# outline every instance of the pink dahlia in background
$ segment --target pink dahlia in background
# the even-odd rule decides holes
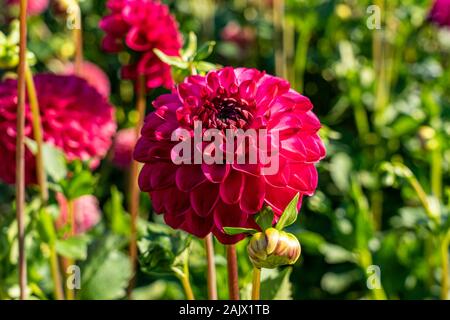
[[[131,79],[136,79],[138,75],[144,75],[146,79],[146,84],[148,88],[154,88],[162,86],[167,88],[171,88],[173,84],[170,67],[164,63],[152,52],[156,48],[168,55],[173,56],[178,56],[182,45],[182,41],[176,21],[170,13],[168,7],[156,0],[108,0],[107,6],[112,12],[101,20],[100,27],[107,33],[102,42],[102,46],[104,50],[112,53],[122,51],[127,47],[138,54],[133,61],[122,69],[122,74],[124,78]]]
[[[88,231],[93,227],[100,221],[101,217],[101,213],[98,201],[96,197],[91,195],[85,195],[78,198],[73,201],[73,211],[75,223],[75,234],[81,234]],[[60,213],[56,221],[57,228],[60,229],[68,224],[68,204],[66,199],[63,194],[57,192],[56,197],[60,209]]]
[[[92,161],[91,163],[94,167],[106,154],[110,146],[116,127],[113,108],[101,94],[84,80],[76,76],[68,76],[48,74],[41,74],[34,77],[41,115],[44,141],[61,149],[69,160],[79,159]],[[0,144],[0,179],[8,183],[15,183],[15,153],[16,131],[17,93],[17,81],[9,79],[0,83]],[[25,161],[26,183],[32,183],[36,182],[35,171],[35,159],[30,150],[26,149]],[[33,134],[30,109],[27,100],[25,133],[27,137],[33,138]]]
[[[270,206],[275,212],[277,220],[283,210],[296,194],[311,195],[316,190],[318,175],[314,164],[325,156],[325,148],[317,133],[321,126],[319,120],[312,111],[313,106],[309,99],[292,90],[287,81],[256,70],[243,68],[235,69],[227,67],[218,71],[209,72],[206,76],[190,76],[170,94],[162,95],[154,101],[155,111],[147,116],[134,153],[135,159],[144,165],[139,177],[140,189],[149,193],[155,212],[163,214],[167,224],[174,228],[179,228],[199,237],[204,237],[211,232],[223,243],[235,243],[244,236],[228,236],[223,231],[223,227],[255,227],[253,216],[265,206]],[[267,133],[265,137],[272,144],[279,138],[277,157],[278,167],[276,172],[266,171],[268,164],[264,161],[239,163],[235,161],[238,156],[249,153],[250,148],[242,149],[231,155],[232,161],[221,164],[188,164],[191,156],[183,152],[182,157],[188,158],[184,164],[175,164],[176,156],[181,154],[173,148],[181,143],[173,139],[172,134],[180,131],[183,141],[188,141],[194,134],[194,127],[200,121],[203,132],[215,128],[224,136],[228,128],[233,132],[252,129]],[[194,143],[193,149],[209,152],[205,143]],[[262,149],[264,144],[258,143],[251,146]],[[228,151],[225,145],[221,144],[220,149]]]
[[[49,4],[49,0],[28,0],[27,7],[27,11],[28,15],[38,15],[45,11],[48,8]],[[9,5],[19,6],[20,2],[20,0],[6,0],[6,3]]]
[[[222,39],[229,42],[235,43],[239,48],[244,49],[248,48],[255,40],[255,34],[254,29],[248,26],[243,27],[236,22],[232,21],[225,26],[226,27],[222,30],[221,35]]]
[[[133,152],[135,145],[137,137],[136,136],[136,130],[133,128],[129,128],[125,129],[119,130],[116,134],[113,145],[113,156],[112,161],[116,166],[120,168],[125,169],[129,168],[131,163],[133,159]]]
[[[430,20],[437,24],[441,26],[445,26],[450,27],[450,0],[435,0],[434,4],[431,10],[429,17]]]
[[[90,85],[97,89],[99,93],[108,98],[110,94],[110,85],[109,78],[101,68],[93,63],[88,61],[83,61],[82,66],[82,71],[80,77],[84,78]],[[73,63],[66,64],[62,73],[68,75],[75,74],[75,67]]]

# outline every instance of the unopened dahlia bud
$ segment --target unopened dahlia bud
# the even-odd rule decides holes
[[[272,228],[268,228],[264,232],[260,232],[253,235],[249,243],[247,248],[250,259],[256,268],[267,268],[272,269],[284,265],[291,265],[295,263],[300,256],[301,250],[300,244],[297,238],[292,234]]]

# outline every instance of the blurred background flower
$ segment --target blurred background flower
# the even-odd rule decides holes
[[[102,215],[100,210],[99,205],[97,198],[91,195],[85,195],[73,200],[72,207],[75,222],[74,229],[76,235],[82,234],[88,231],[94,227],[100,220]],[[56,221],[57,228],[61,229],[68,225],[69,217],[69,213],[68,202],[62,193],[57,193],[56,197],[59,207],[60,212]]]
[[[91,161],[92,166],[97,166],[99,162],[106,154],[112,142],[112,138],[116,129],[116,124],[114,118],[114,110],[104,97],[100,94],[84,80],[75,76],[67,76],[48,74],[39,74],[34,77],[41,115],[44,141],[63,150],[68,160],[80,159],[84,161]],[[0,178],[6,183],[15,183],[15,151],[17,92],[17,80],[7,80],[0,83],[0,126],[5,134],[1,135],[0,154],[5,165],[0,167]],[[28,147],[26,153],[26,183],[35,183],[35,158]],[[31,112],[27,104],[25,133],[28,138],[33,138],[31,119]]]
[[[102,46],[105,51],[114,53],[124,50],[124,44],[138,55],[131,58],[131,62],[122,68],[122,76],[127,79],[136,79],[138,75],[144,75],[146,79],[146,85],[149,89],[163,86],[169,89],[173,84],[169,66],[159,60],[152,50],[156,48],[170,56],[178,56],[182,41],[178,28],[177,22],[170,13],[168,7],[158,1],[150,0],[134,0],[136,1],[108,0],[107,6],[111,13],[100,20],[100,28],[107,32],[103,40]]]

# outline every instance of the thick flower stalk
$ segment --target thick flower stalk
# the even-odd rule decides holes
[[[265,233],[259,232],[253,235],[248,245],[247,249],[249,257],[253,265],[258,269],[265,268],[272,269],[284,265],[291,265],[295,263],[300,256],[301,250],[300,244],[297,238],[293,235],[284,231],[280,231],[274,228],[267,228],[264,232]]]
[[[153,50],[157,49],[170,56],[178,56],[182,45],[182,40],[175,19],[170,15],[168,7],[157,0],[109,0],[106,5],[110,9],[111,13],[103,18],[100,23],[100,27],[106,32],[102,45],[104,50],[112,53],[119,52],[127,48],[132,50],[136,55],[129,64],[123,67],[122,72],[123,77],[129,79],[137,80],[139,76],[144,76],[146,87],[150,89],[163,86],[167,88],[171,88],[173,84],[169,65],[162,62],[155,54]]]
[[[312,105],[309,99],[292,90],[287,81],[253,69],[227,67],[218,71],[209,72],[206,76],[190,76],[171,93],[161,96],[154,101],[155,111],[147,116],[134,155],[137,161],[145,163],[138,180],[141,190],[149,193],[155,211],[163,214],[167,224],[176,229],[182,229],[202,239],[211,232],[224,244],[233,244],[242,239],[244,235],[229,235],[224,232],[224,227],[255,227],[254,216],[265,206],[270,206],[275,213],[274,222],[278,219],[285,207],[298,192],[300,196],[313,194],[317,185],[317,171],[314,164],[325,156],[325,149],[317,132],[322,125],[312,111]],[[194,142],[189,146],[193,154],[179,152],[180,141],[191,142],[198,132],[208,135],[208,129],[213,129],[221,142],[219,148],[211,148],[211,142],[201,141]],[[250,129],[261,134],[258,143],[253,140],[246,147],[241,144],[230,153],[226,146],[237,146],[233,141],[225,142],[227,133],[237,134],[237,139]],[[228,159],[220,163],[207,163],[202,160],[208,155],[213,156],[222,154]],[[253,153],[262,154],[273,147],[270,157],[259,156],[247,161]]]
[[[114,117],[114,110],[104,97],[100,94],[84,80],[78,77],[47,74],[41,74],[34,77],[35,84],[39,102],[44,142],[63,150],[68,160],[80,159],[86,161],[91,161],[91,166],[95,167],[106,154],[111,144],[116,128]],[[7,183],[15,183],[14,164],[16,130],[15,126],[17,103],[17,81],[9,79],[0,83],[0,130],[5,133],[0,138],[0,155],[1,161],[4,165],[0,166],[0,179]],[[25,154],[25,172],[27,184],[36,182],[35,158],[30,149],[27,148]],[[33,140],[33,134],[30,108],[27,101],[26,109],[25,136]]]
[[[440,26],[446,27],[450,27],[450,0],[435,0],[433,6],[429,15],[429,19],[433,22]]]

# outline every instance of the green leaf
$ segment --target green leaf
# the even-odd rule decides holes
[[[203,61],[198,61],[200,62],[195,62],[194,64],[197,70],[201,72],[208,72],[212,70],[214,70],[218,68],[218,65],[211,63]]]
[[[214,47],[215,47],[216,43],[215,41],[209,41],[205,43],[198,49],[198,50],[194,58],[194,61],[201,61],[209,57],[213,51]]]
[[[290,202],[285,209],[281,216],[276,225],[276,229],[278,230],[282,230],[286,227],[292,224],[296,221],[297,217],[297,207],[300,195],[298,192],[296,195]]]
[[[105,213],[108,219],[111,226],[111,230],[115,233],[119,235],[128,235],[130,232],[130,221],[129,216],[126,212],[123,207],[123,196],[118,190],[116,186],[111,186],[111,198],[105,205]]]
[[[141,268],[144,272],[151,274],[172,274],[172,270],[177,269],[183,269],[183,257],[190,245],[191,239],[189,235],[181,231],[176,231],[165,225],[153,223],[148,223],[146,235],[138,242],[138,246],[140,253],[139,257]]]
[[[344,291],[353,283],[361,278],[361,273],[357,270],[350,270],[352,271],[336,274],[338,273],[329,272],[325,273],[321,280],[321,287],[326,291],[332,294],[338,294]]]
[[[288,300],[292,299],[292,285],[289,279],[292,269],[291,267],[281,269],[281,271],[274,269],[263,269],[261,279],[261,300]]]
[[[224,227],[223,229],[226,234],[231,235],[236,235],[246,233],[248,233],[252,234],[258,232],[258,231],[252,228],[248,228],[232,227]]]
[[[325,256],[325,261],[330,264],[336,264],[346,262],[355,262],[356,260],[355,255],[351,252],[340,246],[328,243],[324,243],[318,247],[321,254]]]
[[[84,236],[75,236],[62,240],[56,240],[56,250],[58,254],[65,257],[76,260],[85,260],[87,257],[87,248],[89,241],[88,237]]]
[[[71,180],[67,181],[63,181],[64,194],[67,199],[72,200],[87,194],[93,194],[94,190],[95,180],[91,173],[87,171],[81,171],[74,176]]]
[[[42,154],[44,165],[45,172],[55,183],[63,179],[67,176],[67,165],[65,156],[63,151],[50,144],[44,143],[42,147]],[[32,154],[37,155],[37,142],[27,137],[25,139],[25,144]]]
[[[182,60],[192,60],[197,50],[197,37],[194,32],[189,32],[188,40],[186,49],[184,51],[183,49]]]
[[[54,221],[52,215],[45,209],[47,208],[42,208],[39,212],[39,217],[37,220],[37,228],[40,236],[44,242],[49,243],[53,243],[56,241],[57,237],[54,225]]]
[[[67,172],[66,159],[63,151],[49,144],[44,143],[42,153],[43,151],[43,157],[44,167],[47,174],[53,181],[57,182],[63,179],[67,176]]]
[[[349,155],[342,152],[336,154],[331,158],[330,163],[330,174],[333,181],[339,190],[344,192],[349,189],[350,181],[350,174],[352,167],[352,160]]]
[[[128,256],[120,251],[121,247],[125,244],[122,238],[113,235],[109,235],[96,242],[90,251],[89,258],[81,267],[82,272],[81,279],[82,277],[81,289],[78,295],[80,299],[92,300],[96,299],[101,300],[118,299],[125,296],[129,280],[132,275],[132,270],[130,261]]]
[[[273,220],[274,216],[274,214],[271,208],[270,207],[266,207],[256,216],[255,221],[261,228],[264,232],[267,229],[272,227]]]
[[[186,69],[189,67],[189,63],[185,61],[183,61],[181,57],[175,56],[169,56],[164,53],[160,50],[158,49],[154,49],[153,51],[158,57],[161,61],[171,66],[174,66],[181,69]]]

